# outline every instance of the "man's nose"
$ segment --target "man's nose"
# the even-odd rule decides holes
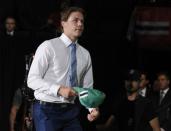
[[[82,24],[84,23],[80,20],[79,19],[77,24],[80,26],[84,25]]]

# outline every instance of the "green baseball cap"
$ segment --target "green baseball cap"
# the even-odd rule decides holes
[[[102,104],[106,96],[103,92],[96,89],[90,88],[74,87],[73,87],[77,94],[78,94],[80,103],[87,108],[95,108]]]

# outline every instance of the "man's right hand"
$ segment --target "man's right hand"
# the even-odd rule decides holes
[[[75,91],[70,87],[62,86],[61,85],[58,91],[58,94],[66,98],[73,97],[77,95]]]

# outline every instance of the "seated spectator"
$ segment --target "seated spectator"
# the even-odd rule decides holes
[[[125,121],[126,126],[122,123],[124,127],[125,126],[127,130],[142,131],[160,131],[160,127],[158,118],[156,113],[155,112],[153,105],[151,100],[147,98],[142,96],[138,93],[140,89],[141,81],[141,75],[138,71],[134,70],[129,71],[128,80],[126,80],[126,84],[125,85],[127,96],[127,100],[128,100],[123,107],[121,112],[120,112],[125,118],[120,122]]]
[[[117,105],[118,106],[116,111],[113,112],[105,123],[101,125],[98,125],[97,127],[99,131],[114,131],[108,127],[111,127],[114,121],[116,121],[118,128],[119,131],[160,131],[160,127],[158,118],[154,108],[152,102],[148,97],[144,97],[139,94],[140,86],[141,82],[140,80],[141,76],[139,72],[135,70],[131,70],[128,75],[128,79],[125,82],[125,87],[126,91],[125,94],[122,94],[122,97],[117,99],[121,99]]]

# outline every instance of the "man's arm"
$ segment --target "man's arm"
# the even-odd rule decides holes
[[[92,64],[90,54],[88,54],[88,60],[87,64],[88,62],[87,68],[84,74],[85,74],[83,78],[83,87],[86,88],[93,88],[93,79]],[[87,115],[87,119],[91,122],[95,120],[99,117],[100,113],[98,108],[90,108],[88,109],[90,113]]]
[[[36,51],[35,55],[30,68],[27,81],[28,87],[32,88],[34,90],[39,90],[39,91],[52,96],[57,96],[57,93],[60,87],[60,85],[58,85],[55,83],[45,80],[44,77],[49,67],[49,63],[50,63],[52,59],[50,58],[53,57],[53,51],[49,45],[51,44],[47,41],[46,41],[40,45]]]
[[[37,90],[44,93],[49,95],[52,96],[56,97],[61,95],[62,96],[67,98],[71,96],[75,96],[76,94],[72,89],[62,85],[59,85],[50,81],[44,79],[44,77],[50,65],[49,65],[52,61],[52,57],[54,56],[53,52],[54,52],[48,41],[46,41],[40,45],[36,51],[32,64],[30,68],[27,81],[28,87],[32,88],[33,90]]]
[[[83,78],[82,76],[83,81],[82,79],[83,83],[83,85],[81,85],[85,88],[92,88],[93,86],[93,81],[94,83],[93,77],[92,64],[90,55],[89,53],[87,61],[87,65]]]
[[[19,109],[19,106],[15,105],[13,105],[10,112],[10,121],[9,119],[10,125],[10,131],[14,131],[14,129],[16,118],[17,113]]]
[[[153,130],[154,131],[161,131],[160,128],[159,121],[157,117],[154,118],[149,122]]]
[[[16,119],[16,116],[20,107],[21,107],[22,101],[22,93],[20,88],[18,88],[15,92],[13,99],[12,105],[9,118],[10,130],[10,131],[14,131]]]
[[[169,106],[165,109],[166,113],[165,119],[166,119],[164,123],[163,123],[161,128],[165,131],[170,130],[171,128],[171,106],[169,103]]]

